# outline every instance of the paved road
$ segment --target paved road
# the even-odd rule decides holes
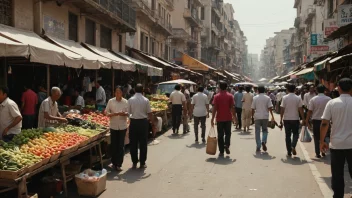
[[[322,160],[317,161],[311,160],[309,156],[313,159],[312,143],[298,145],[298,155],[294,158],[288,158],[285,151],[284,132],[277,128],[269,131],[268,148],[268,153],[255,153],[254,129],[252,125],[252,133],[246,134],[233,129],[231,140],[231,154],[222,158],[206,155],[204,144],[195,144],[193,130],[188,135],[172,135],[170,131],[157,139],[161,142],[156,145],[148,145],[148,168],[144,170],[135,170],[129,169],[132,165],[129,153],[125,157],[123,167],[124,171],[117,173],[113,171],[108,175],[107,189],[99,198],[121,197],[125,198],[162,198],[166,197],[170,198],[187,197],[197,198],[232,197],[263,197],[278,198],[301,197],[320,198],[330,194],[331,196],[331,191],[325,182],[329,182],[330,175],[329,168]],[[207,125],[207,132],[210,125],[209,119]],[[346,190],[352,190],[347,185]],[[351,182],[350,177],[345,178]]]

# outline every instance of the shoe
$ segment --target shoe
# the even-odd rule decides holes
[[[206,143],[206,142],[205,138],[202,138],[202,142],[205,143]]]
[[[258,148],[257,147],[256,152],[260,152],[261,150],[262,149]]]
[[[137,163],[135,163],[134,165],[133,163],[132,169],[136,169],[137,167]]]
[[[262,146],[264,151],[267,151],[267,147],[265,143],[263,142],[262,141]]]
[[[325,157],[327,155],[324,153],[322,153],[322,156]]]
[[[115,170],[119,172],[122,171],[122,168],[118,166],[115,166]]]
[[[321,158],[321,155],[319,154],[315,156],[317,157],[315,158]]]
[[[199,142],[198,139],[199,138],[195,139],[195,142],[198,143]]]
[[[287,154],[288,157],[292,157],[292,155],[290,152],[288,153]]]
[[[224,155],[224,153],[220,153],[219,156],[219,157],[223,157]]]
[[[147,167],[147,165],[145,163],[144,165],[140,165],[140,169],[146,169]]]
[[[294,148],[292,148],[292,153],[293,155],[297,155],[296,149]]]
[[[228,147],[225,147],[225,150],[226,154],[230,154],[230,151]]]
[[[175,132],[177,131],[173,130],[173,134],[177,133]]]

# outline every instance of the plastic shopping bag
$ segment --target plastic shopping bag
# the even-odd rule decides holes
[[[211,127],[210,131],[209,132],[207,140],[206,153],[210,155],[215,155],[217,151],[217,139],[214,127]]]
[[[300,141],[303,142],[311,142],[312,140],[312,138],[308,129],[308,127],[304,126],[303,126],[301,130],[301,136]]]

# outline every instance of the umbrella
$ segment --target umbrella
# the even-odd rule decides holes
[[[196,83],[194,83],[194,82],[182,79],[180,79],[176,80],[169,81],[163,82],[158,84],[189,84],[196,85]]]
[[[266,78],[262,78],[258,81],[260,82],[267,81],[267,79]]]
[[[235,86],[243,85],[247,85],[255,87],[257,87],[259,86],[253,83],[247,82],[238,82],[240,83],[236,83]]]

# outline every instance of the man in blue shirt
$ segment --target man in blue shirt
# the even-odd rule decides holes
[[[236,127],[236,129],[241,129],[242,125],[241,119],[243,118],[241,118],[242,112],[242,108],[243,92],[244,88],[241,86],[240,86],[238,91],[234,94],[235,110],[237,115],[238,121]]]

